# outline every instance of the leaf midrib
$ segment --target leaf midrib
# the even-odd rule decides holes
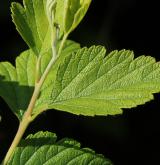
[[[54,104],[58,103],[59,104],[63,103],[61,102],[67,102],[65,101],[72,100],[82,98],[86,99],[84,98],[94,99],[90,96],[95,96],[96,94],[99,95],[101,93],[107,92],[107,90],[106,90],[102,92],[101,92],[88,95],[84,96],[80,96],[72,98],[60,100],[52,102]],[[113,91],[118,89],[122,89],[126,90],[123,88],[127,88],[130,86],[126,86],[122,88],[112,89],[108,90],[111,91]],[[108,100],[106,99],[99,99],[100,100]],[[145,89],[146,92],[146,90],[150,91],[151,90]],[[141,84],[144,83],[143,81]],[[136,84],[133,85],[136,86]],[[147,83],[149,83],[148,81]],[[151,81],[150,83],[152,83]],[[98,101],[98,97],[97,99]],[[132,100],[131,98],[130,100]]]

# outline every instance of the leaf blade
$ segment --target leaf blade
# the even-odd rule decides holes
[[[57,138],[55,134],[48,132],[39,132],[34,135],[31,135],[21,142],[20,144],[16,149],[14,154],[8,163],[8,165],[13,164],[11,165],[17,164],[15,165],[22,164],[27,164],[25,165],[32,164],[40,164],[38,165],[45,164],[47,165],[52,164],[67,164],[71,165],[76,163],[81,164],[95,164],[95,165],[99,164],[99,165],[103,164],[110,165],[112,164],[109,160],[104,158],[102,155],[98,155],[93,152],[93,151],[81,148],[80,149],[80,144],[74,140],[66,138],[63,139],[57,142]]]
[[[123,108],[131,108],[145,103],[153,99],[153,93],[160,92],[160,64],[155,62],[155,59],[149,56],[141,56],[135,59],[132,51],[120,50],[122,51],[114,51],[110,53],[106,56],[104,48],[99,46],[97,47],[94,46],[90,48],[84,48],[80,50],[76,53],[69,56],[65,58],[63,62],[59,65],[59,69],[57,71],[55,81],[47,88],[53,92],[48,93],[46,103],[45,101],[47,109],[52,109],[52,108],[68,112],[79,115],[85,115],[89,116],[100,115],[112,115],[121,114]],[[36,104],[40,101],[41,103],[41,97]],[[43,89],[42,94],[43,96]]]

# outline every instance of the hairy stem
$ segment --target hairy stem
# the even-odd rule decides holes
[[[19,126],[18,130],[14,139],[8,151],[2,164],[2,165],[6,165],[14,151],[15,147],[16,148],[20,141],[24,133],[30,122],[30,118],[25,115],[24,116],[24,117],[22,121]]]
[[[41,74],[40,76],[40,71],[39,67],[40,69],[42,55],[39,55],[39,57],[37,57],[36,67],[35,78],[35,85],[39,82],[40,78]]]
[[[35,86],[35,88],[30,102],[28,106],[27,110],[24,115],[21,122],[20,123],[18,130],[14,139],[8,151],[2,164],[2,165],[6,165],[8,161],[13,153],[15,148],[16,148],[20,141],[28,126],[32,121],[31,114],[32,116],[33,107],[34,109],[35,104],[40,92],[40,89],[43,83],[42,84],[42,80],[41,83],[37,83]]]
[[[52,47],[52,51],[53,55],[51,60],[47,66],[44,72],[39,81],[35,83],[35,88],[31,99],[26,112],[25,113],[21,122],[20,123],[18,130],[14,139],[6,155],[2,164],[2,165],[6,165],[13,153],[15,149],[18,145],[24,134],[27,128],[32,121],[32,112],[34,108],[37,99],[38,99],[40,92],[40,90],[47,76],[55,62],[57,58],[60,54],[63,48],[65,42],[68,35],[67,35],[65,36],[64,36],[60,45],[60,47],[58,51],[58,54],[56,55],[56,46],[55,44],[53,49]]]
[[[68,34],[65,34],[63,37],[61,42],[60,45],[57,55],[58,56],[61,54],[64,44],[68,36]]]
[[[55,61],[55,60],[56,59],[52,58],[46,69],[39,82],[37,83],[36,83],[34,91],[30,102],[26,112],[23,117],[22,121],[20,123],[18,130],[14,139],[8,151],[2,164],[2,165],[6,165],[14,151],[15,147],[16,148],[20,141],[28,126],[32,121],[32,112],[34,108],[36,101],[40,93],[40,90],[43,84],[43,83],[52,67]]]

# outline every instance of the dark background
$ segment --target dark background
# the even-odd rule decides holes
[[[142,106],[124,111],[123,115],[100,117],[93,117],[75,116],[71,114],[58,111],[49,111],[40,115],[29,127],[25,135],[42,130],[46,130],[57,133],[59,138],[66,137],[74,138],[82,143],[82,147],[89,147],[93,149],[98,153],[102,153],[113,161],[115,165],[154,165],[160,164],[160,107],[160,95],[156,94],[154,100]],[[81,43],[82,46],[99,45],[97,44],[105,45],[108,50],[119,49],[119,50],[124,48],[134,50],[136,56],[142,55],[142,54],[154,56],[157,60],[160,60],[159,52],[159,19],[160,11],[158,8],[158,1],[132,0],[94,0],[85,18],[77,29],[72,34],[69,38]],[[14,64],[15,57],[21,52],[28,48],[16,31],[10,16],[10,4],[13,0],[1,0],[0,9],[0,61],[8,60]],[[0,115],[2,116],[2,120],[0,123],[0,159],[1,161],[10,144],[16,132],[18,126],[18,122],[16,118],[9,109],[7,105],[0,98]]]

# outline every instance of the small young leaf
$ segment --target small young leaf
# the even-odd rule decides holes
[[[22,5],[18,3],[12,3],[11,9],[12,13],[12,17],[13,21],[16,26],[16,28],[24,40],[37,56],[47,51],[51,48],[51,31],[46,14],[45,8],[46,6],[46,0],[24,0],[23,3],[24,7],[20,6]]]
[[[24,140],[22,140],[18,147],[16,149],[13,156],[12,157],[8,163],[8,165],[24,165],[22,164],[29,165],[54,165],[52,164],[61,165],[76,165],[74,164],[83,165],[109,165],[113,164],[107,159],[103,157],[105,156],[95,154],[93,151],[84,149],[80,149],[80,143],[79,143],[74,140],[66,138],[59,141],[55,141],[58,139],[54,133],[46,132],[39,132],[34,135],[30,135]]]
[[[85,15],[88,9],[91,2],[91,0],[57,0],[57,5],[56,9],[55,22],[60,25],[60,29],[62,34],[68,34],[76,28],[81,21]]]
[[[7,62],[0,62],[0,95],[6,102],[19,119],[20,120],[21,120],[24,113],[27,108],[33,92],[35,84],[36,64],[37,59],[36,57],[31,50],[28,50],[24,52],[16,59],[16,68],[9,63]],[[70,52],[76,51],[80,48],[79,44],[76,43],[71,41],[67,41],[65,44],[61,54],[61,59],[65,58],[66,55],[72,53]],[[40,68],[40,73],[43,73],[45,69],[51,58],[51,51],[50,53],[48,52],[42,56],[42,60]],[[55,72],[56,65],[55,64],[53,71]],[[54,73],[51,78],[51,80],[54,75]],[[57,63],[58,65],[58,60]]]
[[[104,48],[100,46],[96,47],[94,46],[90,48],[84,48],[80,50],[76,53],[73,53],[66,57],[64,61],[60,64],[56,76],[55,81],[51,80],[46,87],[42,87],[41,96],[37,102],[34,113],[38,113],[38,109],[44,110],[42,104],[44,104],[45,109],[52,109],[52,108],[68,112],[79,115],[79,114],[92,116],[97,115],[113,115],[122,113],[122,108],[131,108],[144,103],[154,98],[152,94],[160,91],[160,64],[155,62],[155,59],[149,56],[141,56],[133,60],[134,57],[133,52],[124,50],[120,51],[114,51],[110,53],[106,56]]]

